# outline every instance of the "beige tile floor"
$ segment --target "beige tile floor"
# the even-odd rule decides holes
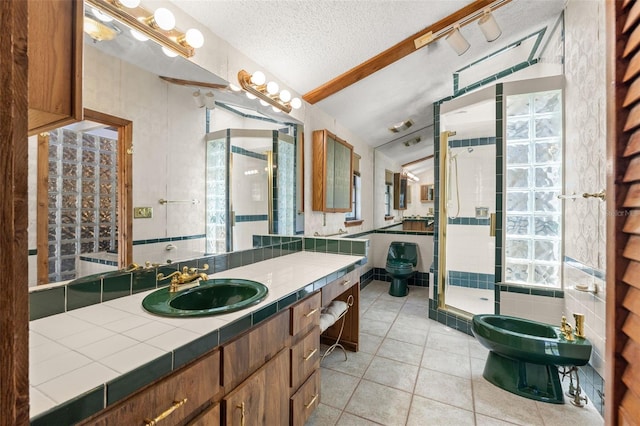
[[[541,403],[511,394],[487,382],[482,376],[487,351],[472,337],[428,319],[428,288],[412,287],[408,297],[396,298],[387,294],[388,282],[373,281],[361,293],[360,351],[356,353],[349,352],[347,362],[341,351],[337,350],[323,360],[321,367],[321,403],[307,422],[307,426],[350,425],[451,425],[455,426],[472,425],[484,426],[514,425],[604,425],[603,420],[591,403],[581,409],[569,403],[562,405]]]

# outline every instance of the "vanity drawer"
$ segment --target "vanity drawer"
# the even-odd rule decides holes
[[[284,310],[274,316],[242,336],[228,343],[223,344],[221,349],[222,355],[222,383],[226,390],[232,389],[263,365],[289,343],[289,316],[287,310]]]
[[[307,420],[318,405],[320,400],[320,370],[316,370],[309,378],[291,398],[290,403],[290,407],[291,411],[290,416],[292,426],[304,426]]]
[[[220,367],[220,354],[217,350],[211,354],[175,372],[170,376],[137,393],[107,409],[97,416],[82,423],[84,425],[142,425],[154,419],[163,418],[166,424],[180,424],[195,416],[204,404],[221,396],[221,390],[219,377]]]
[[[326,285],[321,289],[322,299],[322,306],[325,307],[326,306],[339,295],[346,291],[354,285],[359,282],[359,269],[355,269],[354,271],[350,272]]]
[[[319,368],[320,352],[320,328],[316,326],[303,338],[299,342],[292,346],[290,350],[291,356],[291,386],[293,390],[297,389],[309,375],[313,371]]]
[[[296,336],[313,326],[319,326],[321,294],[317,291],[315,294],[303,300],[290,308],[291,316],[291,335]]]

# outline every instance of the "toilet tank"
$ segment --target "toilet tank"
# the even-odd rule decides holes
[[[417,265],[418,255],[418,247],[416,243],[410,242],[406,242],[396,241],[391,243],[389,247],[387,259],[401,259],[412,263],[414,267]]]

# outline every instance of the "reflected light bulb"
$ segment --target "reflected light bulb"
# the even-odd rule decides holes
[[[119,3],[128,8],[132,9],[138,7],[140,3],[140,0],[119,0]]]
[[[273,111],[275,112],[279,112],[282,111],[278,108],[274,106],[272,106]]]
[[[302,101],[298,98],[293,98],[290,103],[293,109],[299,109],[302,105]]]
[[[256,85],[262,85],[266,82],[266,78],[265,74],[260,71],[256,71],[251,77],[251,82]]]
[[[269,104],[269,103],[261,99],[260,100],[260,104],[263,106],[268,106]]]
[[[130,31],[132,35],[136,40],[141,41],[148,41],[149,39],[148,37],[138,31],[131,29]]]
[[[185,41],[192,47],[197,49],[203,46],[204,42],[204,38],[202,34],[199,30],[191,28],[187,30],[185,36]]]
[[[101,21],[104,22],[109,22],[113,21],[113,18],[110,16],[102,12],[95,8],[92,8],[92,14]]]
[[[154,13],[153,17],[155,22],[158,26],[160,28],[166,31],[172,30],[175,26],[175,18],[172,12],[165,8],[158,8]]]
[[[281,101],[285,102],[285,103],[290,101],[291,99],[291,93],[287,90],[285,89],[280,92],[279,97]]]
[[[238,86],[232,83],[231,84],[230,82],[229,87],[232,91],[237,92],[241,90],[242,89]]]
[[[274,95],[278,93],[279,89],[279,85],[275,82],[271,81],[267,84],[266,90],[267,88],[267,92],[271,95]]]
[[[163,53],[167,56],[172,58],[177,56],[179,55],[175,52],[163,46],[162,49]]]
[[[252,99],[250,100],[256,99],[256,96],[248,92],[246,92],[246,94],[247,98]]]

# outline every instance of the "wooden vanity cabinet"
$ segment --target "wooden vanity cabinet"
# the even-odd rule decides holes
[[[313,211],[334,212],[351,212],[352,204],[353,147],[345,141],[325,129],[313,131],[312,148],[313,174],[312,185],[313,189],[312,206]]]
[[[185,424],[196,416],[210,404],[222,396],[219,373],[220,369],[220,352],[216,350],[211,353],[176,371],[163,379],[150,385],[104,411],[96,416],[81,423],[83,425],[105,426],[110,425],[143,425],[164,415],[164,424]]]
[[[289,384],[288,380],[289,374],[289,357],[288,350],[284,349],[260,368],[231,392],[224,397],[222,403],[224,415],[223,425],[231,426],[260,425],[287,425],[289,421]]]
[[[28,76],[28,129],[30,135],[60,127],[82,119],[82,96],[83,8],[84,4],[82,0],[28,0],[28,55],[29,59]]]
[[[357,352],[359,345],[359,301],[360,285],[359,281],[360,271],[357,267],[355,270],[331,282],[321,289],[322,295],[322,306],[326,306],[333,300],[338,300],[347,302],[349,296],[353,296],[353,306],[349,308],[344,320],[344,328],[339,342],[349,351]],[[341,321],[338,321],[322,333],[321,338],[322,342],[330,345],[334,343],[340,331]]]

